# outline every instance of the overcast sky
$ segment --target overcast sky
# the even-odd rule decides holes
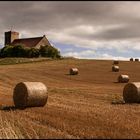
[[[128,59],[131,57],[136,57],[140,58],[140,2],[138,1],[133,2],[131,1],[122,2],[116,1],[112,2],[108,1],[97,1],[60,1],[56,2],[52,1],[14,1],[10,2],[6,1],[0,1],[0,43],[3,44],[4,42],[4,32],[12,29],[13,30],[19,32],[21,38],[33,37],[46,35],[50,42],[58,48],[63,56],[72,56],[80,58],[86,58],[109,59]]]

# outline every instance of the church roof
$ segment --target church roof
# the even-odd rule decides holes
[[[15,39],[11,44],[11,45],[22,44],[26,46],[24,47],[34,47],[44,38],[42,37],[35,37],[33,38],[29,38]]]

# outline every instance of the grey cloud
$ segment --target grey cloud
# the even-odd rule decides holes
[[[130,25],[132,24],[128,25],[130,24],[117,28],[111,29],[109,29],[105,31],[103,31],[94,35],[90,36],[90,38],[94,38],[100,40],[100,39],[103,40],[139,40],[140,38],[140,30],[138,29],[139,25],[140,24],[134,24]]]
[[[113,14],[115,5],[113,2],[16,2],[5,2],[7,3],[2,2],[1,4],[0,2],[0,11],[5,11],[7,8],[6,12],[0,12],[1,14],[0,15],[3,19],[5,25],[13,24],[17,27],[22,27],[21,24],[26,23],[24,24],[28,23],[28,27],[25,28],[27,28],[32,26],[33,28],[32,24],[35,26],[39,24],[39,23],[43,25],[43,21],[48,27],[63,27],[73,25],[77,23],[77,24],[81,24],[96,23],[101,24],[107,22],[114,22]]]
[[[13,29],[20,32],[25,31],[29,32],[33,35],[38,35],[43,34],[49,32],[53,32],[57,33],[62,32],[67,28],[76,26],[81,25],[89,25],[95,27],[99,25],[103,27],[107,25],[122,24],[127,25],[126,27],[120,28],[109,29],[96,34],[90,35],[91,36],[76,34],[80,38],[91,38],[99,40],[127,39],[139,37],[140,33],[139,31],[140,17],[139,10],[140,6],[140,2],[112,2],[80,1],[69,1],[65,2],[37,1],[12,1],[14,2],[0,1],[0,32],[1,30],[0,38],[3,38],[3,32],[9,30],[12,25]]]

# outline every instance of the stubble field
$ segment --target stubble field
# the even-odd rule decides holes
[[[63,60],[58,60],[38,62],[25,64],[7,65],[0,65],[0,105],[5,107],[0,109],[0,138],[63,138],[74,138],[78,139],[85,138],[134,138],[140,138],[140,104],[119,104],[119,101],[123,99],[122,94],[125,83],[117,83],[117,77],[121,74],[128,74],[130,77],[130,82],[140,82],[140,62],[119,61],[120,71],[118,72],[112,72],[112,61],[100,60],[65,59]],[[48,100],[45,107],[41,107],[27,108],[23,110],[13,108],[13,90],[16,84],[25,81],[35,81],[42,82],[48,87]],[[69,68],[76,67],[79,69],[79,74],[74,76],[69,76]],[[112,104],[112,102],[116,102],[116,104]]]

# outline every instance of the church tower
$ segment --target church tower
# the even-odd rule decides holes
[[[5,45],[10,45],[15,39],[19,39],[19,33],[14,31],[7,31],[9,32],[5,32]]]

